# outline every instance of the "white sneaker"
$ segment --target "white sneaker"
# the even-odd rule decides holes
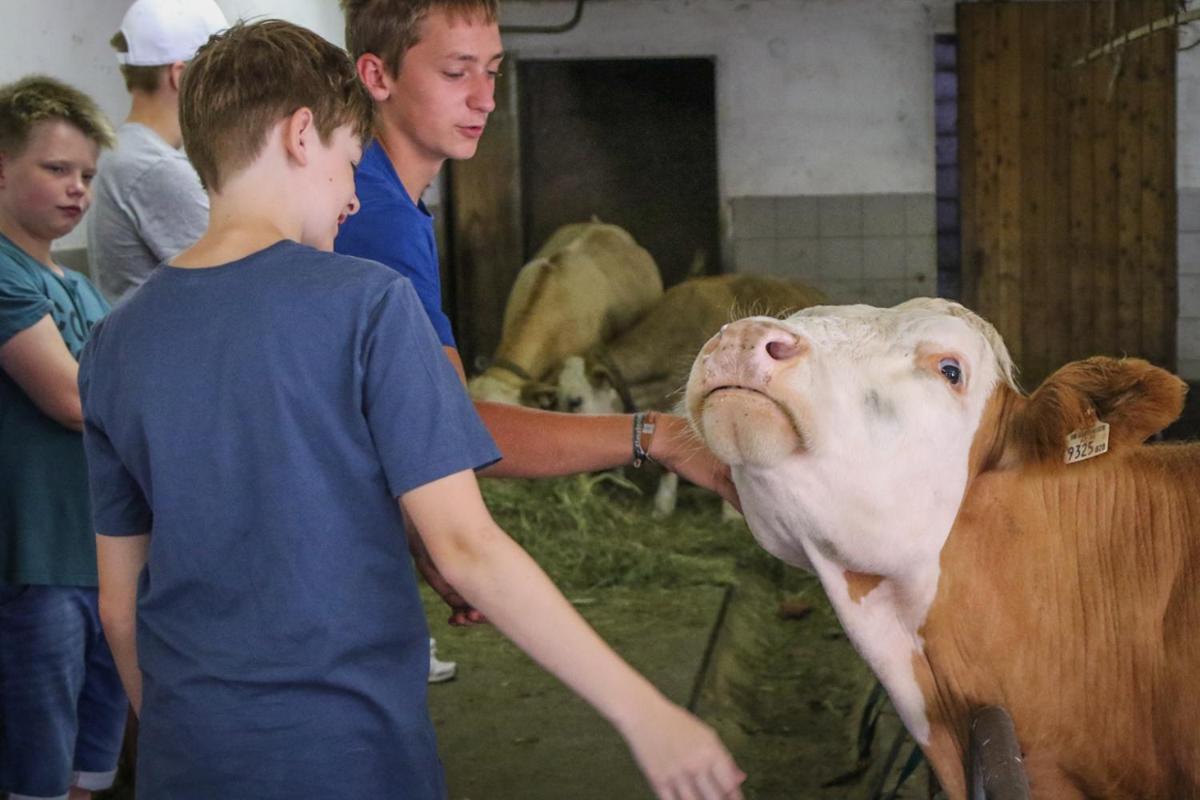
[[[431,637],[429,641],[430,649],[429,668],[428,683],[438,683],[448,681],[455,677],[457,667],[456,662],[446,661],[439,660],[436,655],[436,641]]]

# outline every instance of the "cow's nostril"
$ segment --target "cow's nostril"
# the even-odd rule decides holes
[[[778,361],[784,361],[792,359],[801,354],[803,350],[803,346],[800,341],[794,338],[776,339],[769,341],[766,345],[766,351],[771,358]]]

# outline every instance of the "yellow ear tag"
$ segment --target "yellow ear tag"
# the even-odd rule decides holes
[[[1070,464],[1098,456],[1108,451],[1110,425],[1104,422],[1099,422],[1088,428],[1073,432],[1067,436],[1067,446],[1065,454],[1065,463]]]

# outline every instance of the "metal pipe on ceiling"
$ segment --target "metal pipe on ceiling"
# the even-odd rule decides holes
[[[576,0],[576,4],[574,14],[568,22],[558,25],[543,26],[523,25],[501,25],[499,31],[503,34],[509,33],[516,34],[556,34],[568,32],[580,22],[582,15],[585,0]]]

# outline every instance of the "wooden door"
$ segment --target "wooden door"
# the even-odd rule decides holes
[[[958,10],[964,302],[997,326],[1020,369],[1022,385],[1030,389],[1066,361],[1097,354],[1139,356],[1173,370],[1175,362],[1177,299],[1175,153],[1175,29],[1140,38],[1111,54],[1076,67],[1073,62],[1123,33],[1174,11],[1171,0],[1107,0],[1099,2],[960,3]]]

